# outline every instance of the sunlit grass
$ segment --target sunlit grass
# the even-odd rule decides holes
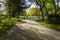
[[[37,20],[38,23],[45,27],[52,29],[59,31],[60,31],[60,25],[54,24],[47,23],[45,19],[45,21],[41,20]]]
[[[40,16],[20,16],[21,19],[28,18],[38,18]]]

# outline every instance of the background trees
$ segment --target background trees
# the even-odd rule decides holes
[[[30,8],[29,7],[28,15],[33,16],[40,16],[40,12],[38,8],[32,8],[34,7]]]
[[[60,7],[59,6],[60,5],[59,2],[60,0],[36,0],[37,3],[40,6],[40,10],[42,14],[42,20],[44,20],[44,16],[47,16],[47,18],[51,22],[51,21],[55,23],[60,23],[59,19],[60,20],[60,15],[58,13],[60,10],[59,9]],[[46,13],[46,15],[44,15]],[[58,10],[59,10],[59,11]],[[44,12],[45,11],[45,12]],[[58,21],[58,22],[57,22]]]
[[[18,17],[19,19],[19,15],[23,13],[20,12],[22,12],[24,8],[21,6],[25,4],[20,1],[22,0],[6,0],[6,7],[7,5],[6,9],[7,7],[9,11],[7,12],[9,12],[9,16],[12,17]]]

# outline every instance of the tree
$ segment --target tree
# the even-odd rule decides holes
[[[51,12],[53,15],[53,13],[57,14],[58,9],[58,5],[57,6],[56,3],[58,4],[58,2],[58,0],[56,0],[57,2],[55,3],[55,0],[41,0],[36,0],[37,4],[41,7],[40,8],[42,14],[42,18],[44,21],[44,13],[42,9],[45,9],[47,16],[48,19],[48,16]],[[55,12],[54,13],[54,11],[55,11]]]
[[[24,8],[22,6],[24,3],[21,2],[21,0],[6,0],[6,4],[8,8],[10,17],[18,17],[19,19],[19,15],[20,16],[22,11],[23,11]]]
[[[35,16],[39,16],[40,14],[40,13],[39,9],[35,8],[30,8],[28,14],[28,15]]]
[[[30,7],[32,5],[27,3],[27,5],[25,1],[27,0],[6,0],[6,4],[7,4],[9,10],[9,14],[13,16],[12,17],[18,16],[19,19],[19,15],[23,14],[20,12],[23,12],[23,9],[26,9]]]

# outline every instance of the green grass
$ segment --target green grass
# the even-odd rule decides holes
[[[20,16],[21,19],[28,18],[38,18],[38,16]]]
[[[28,16],[28,18],[37,18],[37,16]]]
[[[55,24],[51,24],[47,23],[46,19],[45,21],[41,20],[37,20],[38,23],[45,27],[52,29],[59,31],[60,31],[60,25]]]

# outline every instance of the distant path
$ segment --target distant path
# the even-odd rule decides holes
[[[13,28],[9,31],[6,33],[8,34],[4,34],[6,35],[1,38],[0,39],[1,40],[60,40],[60,32],[54,31],[54,30],[43,27],[34,21],[32,20],[24,19],[26,20],[22,20],[22,22],[17,22]]]

